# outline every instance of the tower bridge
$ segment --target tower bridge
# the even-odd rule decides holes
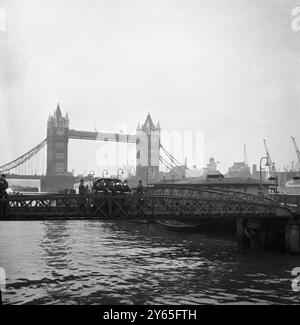
[[[42,180],[42,187],[48,191],[56,191],[61,189],[73,187],[73,175],[68,171],[69,151],[69,139],[79,140],[96,141],[119,143],[136,144],[136,178],[146,184],[155,181],[159,179],[159,169],[161,158],[160,152],[161,146],[161,129],[159,121],[156,127],[149,113],[144,124],[137,127],[136,134],[131,134],[96,132],[92,132],[70,129],[70,121],[68,113],[63,116],[59,103],[53,115],[49,115],[47,126],[47,138],[25,154],[11,162],[0,167],[0,172],[8,174],[8,178],[12,178],[27,179],[31,176]],[[47,153],[45,175],[33,171],[37,169],[31,165],[41,163],[37,156],[45,147]],[[174,166],[170,162],[169,169]]]
[[[53,116],[49,116],[47,128],[47,176],[50,181],[57,183],[64,177],[68,177],[68,147],[69,139],[111,142],[119,143],[136,144],[136,160],[137,178],[142,180],[145,185],[150,181],[156,181],[159,177],[160,145],[160,137],[161,131],[159,123],[156,128],[149,113],[142,127],[138,126],[136,135],[124,134],[91,132],[69,129],[69,118],[68,113],[63,117],[59,104]]]

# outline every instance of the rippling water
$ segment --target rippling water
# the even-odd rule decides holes
[[[6,291],[3,295],[3,304],[172,304],[287,303],[300,303],[300,293],[293,292],[291,288],[291,270],[295,267],[300,267],[300,257],[239,250],[234,241],[197,234],[178,234],[162,229],[156,225],[140,225],[132,223],[112,223],[81,221],[69,221],[65,222],[48,221],[44,222],[0,222],[0,267],[5,268],[7,279]]]

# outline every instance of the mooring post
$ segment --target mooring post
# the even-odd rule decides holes
[[[238,245],[242,247],[246,245],[245,225],[245,218],[241,217],[237,217],[236,224],[236,232]]]
[[[289,223],[287,223],[285,229],[285,233],[286,251],[289,253],[295,254],[299,254],[300,252],[300,238],[299,223],[291,222]]]

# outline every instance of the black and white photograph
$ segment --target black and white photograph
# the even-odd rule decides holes
[[[300,305],[300,0],[0,0],[0,305],[99,306],[98,321],[115,320],[129,322],[171,320],[201,320],[198,306],[225,305]]]

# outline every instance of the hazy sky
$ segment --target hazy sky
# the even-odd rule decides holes
[[[267,138],[273,159],[280,168],[297,159],[289,136],[294,135],[300,144],[300,33],[292,30],[292,9],[300,6],[300,1],[292,0],[80,0],[0,0],[0,6],[7,9],[7,32],[0,32],[0,106],[1,147],[0,164],[5,163],[19,156],[46,137],[46,124],[48,116],[60,101],[62,110],[70,112],[71,128],[83,130],[116,131],[121,129],[135,130],[139,121],[143,122],[150,111],[156,123],[158,119],[165,131],[203,131],[205,135],[205,160],[212,156],[221,162],[221,169],[225,170],[236,161],[243,161],[243,143],[247,142],[249,163],[258,163],[260,157],[264,155],[263,138]],[[96,169],[96,152],[101,144],[71,141],[69,169],[83,170]]]

